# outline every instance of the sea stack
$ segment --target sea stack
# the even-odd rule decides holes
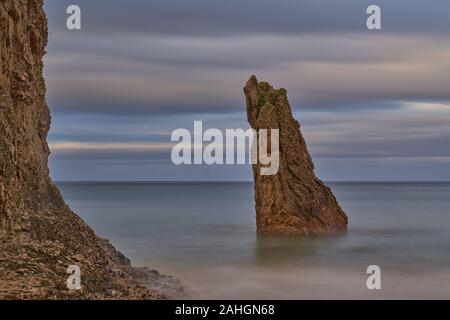
[[[265,82],[258,82],[256,77],[252,76],[245,85],[244,90],[245,95],[248,121],[253,129],[257,132],[261,129],[279,129],[279,169],[276,175],[261,175],[261,164],[253,164],[257,231],[258,235],[275,236],[315,236],[339,234],[347,231],[348,218],[337,202],[332,192],[314,173],[314,165],[301,132],[299,122],[294,119],[285,89],[275,89],[269,84]]]
[[[107,241],[96,236],[93,230],[68,208],[50,177],[47,165],[49,150],[46,139],[50,124],[50,114],[45,99],[46,88],[43,76],[43,59],[48,38],[47,21],[43,8],[43,0],[1,0],[0,11],[0,217],[0,299],[142,299],[165,298],[160,292],[144,288],[139,281],[148,281],[150,274],[146,274],[145,270],[132,268],[128,259],[114,249]],[[81,290],[72,290],[67,286],[68,268],[72,265],[79,266],[81,273]]]

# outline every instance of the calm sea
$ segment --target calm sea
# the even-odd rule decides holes
[[[69,183],[65,182],[58,184],[67,202],[101,236],[107,238],[137,265],[148,266],[179,278],[185,285],[192,298],[217,299],[223,298],[246,299],[257,298],[261,299],[410,298],[450,298],[450,183],[339,183],[329,184],[348,216],[350,221],[348,234],[339,237],[308,239],[260,239],[255,236],[255,215],[252,183]],[[382,290],[368,290],[366,286],[368,265],[378,265],[381,269]]]

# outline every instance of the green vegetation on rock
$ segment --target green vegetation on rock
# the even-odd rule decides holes
[[[257,104],[257,107],[260,108],[264,107],[265,103],[266,105],[265,96],[260,96]]]

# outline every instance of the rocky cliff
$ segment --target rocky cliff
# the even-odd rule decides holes
[[[10,298],[39,299],[45,298],[140,299],[165,298],[161,292],[144,288],[144,282],[151,286],[151,282],[165,280],[156,273],[130,267],[128,260],[118,253],[107,241],[97,237],[91,228],[68,208],[49,176],[47,161],[49,153],[46,138],[50,123],[50,113],[45,101],[46,86],[43,77],[43,58],[47,42],[47,22],[43,7],[43,0],[0,0],[0,299]],[[78,265],[81,269],[82,290],[69,291],[66,285],[68,265]]]
[[[261,175],[261,163],[253,165],[257,219],[257,230],[259,235],[282,236],[291,236],[304,235],[309,236],[337,234],[346,231],[348,220],[346,215],[340,207],[330,189],[315,176],[313,163],[300,130],[300,125],[293,117],[286,90],[282,89],[277,90],[267,83],[258,81],[256,77],[252,76],[245,85],[244,90],[246,98],[248,121],[253,129],[279,129],[279,169],[277,175]]]

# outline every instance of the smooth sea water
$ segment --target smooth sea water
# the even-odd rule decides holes
[[[145,266],[173,275],[181,280],[192,298],[209,299],[338,299],[425,298],[450,299],[450,183],[333,183],[329,184],[349,218],[349,232],[344,236],[308,239],[303,238],[281,239],[257,238],[255,234],[255,214],[252,183],[70,183],[66,182],[58,184],[69,206],[96,230],[98,235],[107,238],[136,265]],[[368,265],[378,265],[381,269],[382,290],[368,290],[366,286]]]

